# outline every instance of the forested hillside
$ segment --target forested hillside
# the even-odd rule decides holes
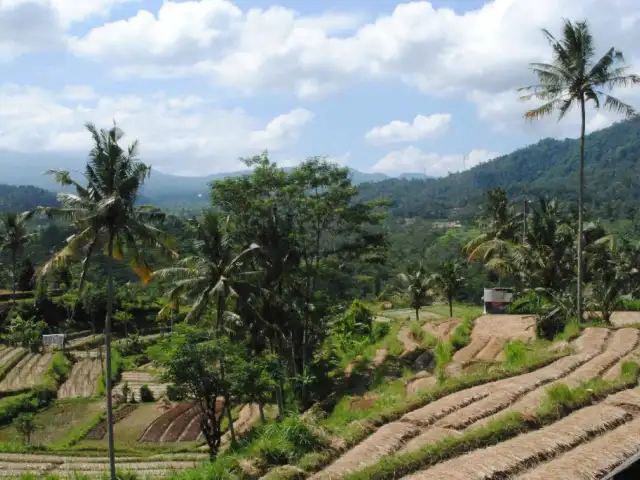
[[[39,188],[31,186],[16,186],[0,184],[0,212],[11,211],[23,211],[32,209],[38,206],[55,206],[57,202],[55,194],[49,191]]]
[[[360,199],[370,200],[382,197],[392,200],[391,210],[395,215],[404,217],[445,218],[472,218],[477,212],[483,194],[489,189],[499,187],[505,188],[512,199],[518,200],[545,195],[565,201],[577,201],[579,153],[579,141],[570,139],[561,140],[546,139],[463,172],[436,179],[418,180],[393,179],[360,185]],[[593,213],[605,219],[633,219],[638,217],[638,200],[640,196],[640,119],[636,118],[588,135],[586,141],[586,204]]]

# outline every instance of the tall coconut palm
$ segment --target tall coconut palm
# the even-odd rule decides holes
[[[79,254],[83,256],[80,289],[84,283],[89,265],[96,253],[101,250],[105,253],[108,286],[105,331],[106,369],[106,399],[109,455],[111,479],[116,480],[113,431],[111,354],[111,332],[114,296],[113,261],[127,259],[132,267],[145,283],[151,278],[151,271],[142,247],[158,249],[162,252],[175,256],[170,247],[170,238],[157,227],[165,215],[153,207],[136,205],[139,190],[150,173],[150,167],[137,160],[137,140],[126,149],[118,145],[124,134],[115,124],[112,128],[98,131],[93,124],[87,124],[86,128],[91,134],[93,145],[84,174],[86,185],[76,182],[67,171],[49,171],[60,185],[75,187],[76,194],[62,193],[58,194],[59,208],[45,208],[39,209],[51,217],[63,219],[72,223],[79,231],[68,239],[66,245],[40,270],[39,275],[45,275],[58,266],[66,264]]]
[[[640,83],[640,76],[628,73],[627,68],[622,65],[624,61],[622,52],[612,46],[601,58],[596,60],[593,39],[587,21],[573,23],[565,19],[562,39],[556,39],[546,28],[542,31],[552,48],[552,63],[532,63],[531,67],[540,84],[522,87],[519,91],[529,91],[520,99],[527,100],[534,98],[546,103],[525,113],[525,119],[530,120],[538,119],[557,112],[560,121],[573,106],[579,106],[581,115],[579,185],[578,254],[577,279],[577,298],[578,318],[582,318],[583,244],[583,215],[586,106],[589,102],[596,108],[603,107],[628,117],[635,115],[635,110],[629,105],[610,95],[612,89]]]
[[[18,213],[10,212],[6,212],[0,218],[0,251],[7,252],[11,255],[12,267],[12,281],[13,301],[15,301],[17,286],[17,266],[18,258],[24,247],[31,239],[36,234],[28,232],[27,223],[32,216],[33,212]]]
[[[195,234],[193,245],[194,254],[181,259],[175,266],[154,271],[154,276],[161,279],[166,278],[172,280],[173,284],[168,294],[169,302],[159,314],[163,315],[167,313],[185,296],[195,298],[193,305],[185,320],[188,322],[199,319],[208,306],[215,305],[217,314],[216,323],[216,330],[223,326],[227,301],[230,296],[237,294],[235,286],[244,274],[243,267],[245,258],[248,253],[259,248],[254,244],[237,254],[232,243],[231,237],[228,233],[228,219],[222,219],[214,212],[207,210],[200,219],[191,219],[189,225]]]
[[[419,321],[419,311],[422,306],[426,305],[429,299],[430,278],[422,264],[418,266],[410,269],[405,273],[400,273],[399,278],[405,291],[410,296],[410,303],[415,312],[416,321]]]
[[[436,273],[431,276],[430,283],[436,290],[446,297],[449,305],[450,317],[453,317],[453,298],[463,284],[465,280],[462,276],[462,267],[459,263],[448,261],[443,264],[439,272]]]

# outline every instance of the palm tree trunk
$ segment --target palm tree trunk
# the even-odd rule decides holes
[[[111,335],[114,291],[112,266],[113,260],[112,256],[113,252],[113,236],[110,234],[108,245],[107,268],[108,287],[107,296],[107,310],[105,326],[106,373],[106,398],[107,420],[108,449],[109,451],[110,475],[111,480],[117,480],[116,474],[113,425],[112,390],[111,342]]]
[[[450,314],[451,319],[453,316],[453,311],[452,302],[453,300],[452,295],[448,295],[448,299]]]
[[[419,307],[415,309],[416,322],[420,323],[419,322]]]
[[[577,313],[579,322],[583,322],[582,293],[583,271],[583,222],[584,200],[584,168],[585,146],[585,127],[586,121],[585,102],[584,95],[581,99],[581,126],[580,149],[579,187],[578,238],[577,254],[578,258],[577,273]]]
[[[12,298],[13,303],[15,304],[16,300],[17,282],[17,271],[16,273],[17,267],[17,254],[15,250],[12,250],[12,289],[13,293]]]
[[[264,410],[264,406],[261,401],[258,405],[261,422],[262,423],[266,423],[266,420]]]

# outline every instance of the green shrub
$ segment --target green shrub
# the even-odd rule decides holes
[[[0,399],[0,426],[8,425],[21,413],[35,412],[51,403],[55,399],[56,391],[48,389],[44,387],[36,387],[30,392]]]
[[[124,369],[125,363],[120,353],[117,349],[112,348],[111,357],[111,365],[112,373],[111,371],[112,384],[115,384],[119,380]],[[102,395],[106,394],[106,370],[105,373],[100,375],[98,379],[98,393]]]
[[[390,331],[391,327],[388,322],[373,322],[372,333],[372,339],[374,342],[382,339],[388,335]]]
[[[471,339],[471,333],[473,326],[473,320],[470,318],[464,320],[454,331],[450,337],[450,341],[454,351],[459,350],[469,344]]]
[[[282,465],[287,463],[291,463],[301,458],[306,453],[322,449],[326,444],[325,440],[314,433],[308,425],[297,416],[290,416],[277,423],[268,425],[261,436],[258,441],[258,450],[260,454],[269,465]]]
[[[626,311],[640,311],[640,299],[636,299],[626,298],[623,297],[621,300],[619,309]]]
[[[70,372],[72,364],[71,360],[62,353],[64,352],[56,352],[48,368],[45,373],[46,382],[50,384],[51,388],[56,389],[66,381]]]
[[[153,393],[149,387],[149,386],[145,384],[140,387],[139,394],[140,392],[140,398],[141,402],[148,403],[153,402],[155,401]]]
[[[167,388],[166,393],[167,398],[172,401],[180,401],[185,399],[185,393],[174,385],[170,384]]]
[[[453,357],[453,348],[451,343],[446,341],[442,341],[437,343],[434,349],[434,353],[436,360],[436,372],[437,378],[439,382],[443,382],[446,377],[446,367],[451,361]]]

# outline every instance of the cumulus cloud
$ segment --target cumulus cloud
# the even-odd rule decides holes
[[[276,151],[287,147],[295,141],[301,128],[313,118],[313,113],[298,108],[265,123],[260,121],[241,109],[221,109],[202,98],[194,95],[174,96],[159,92],[142,95],[90,96],[91,90],[78,86],[53,92],[34,87],[5,84],[0,86],[0,149],[23,151],[43,151],[76,152],[86,151],[90,146],[90,138],[83,128],[84,122],[91,121],[100,127],[111,125],[114,118],[130,138],[139,138],[143,156],[157,168],[181,174],[204,174],[233,170],[239,167],[238,157],[254,154],[266,148]]]
[[[480,149],[474,149],[468,155],[454,154],[441,155],[441,154],[425,152],[414,146],[410,146],[403,149],[390,152],[383,157],[370,168],[372,172],[396,175],[403,173],[421,173],[435,177],[443,176],[451,172],[457,172],[485,162],[499,156],[501,154]]]
[[[603,50],[613,44],[628,52],[639,52],[638,5],[636,0],[599,1],[513,0],[494,0],[474,10],[459,14],[446,7],[436,8],[428,1],[416,1],[398,5],[394,10],[369,23],[363,23],[360,17],[347,14],[308,17],[280,6],[244,11],[226,0],[194,0],[179,2],[167,0],[157,13],[142,10],[127,20],[107,23],[74,40],[73,49],[79,55],[101,61],[111,61],[115,70],[122,75],[156,76],[203,75],[219,83],[251,92],[267,89],[295,93],[300,96],[318,96],[349,83],[366,79],[391,78],[400,80],[430,94],[443,95],[475,90],[496,93],[530,82],[526,62],[542,60],[548,56],[548,46],[540,34],[540,28],[558,29],[562,18],[590,18],[595,36]]]
[[[67,41],[65,32],[74,23],[84,21],[96,15],[106,16],[114,6],[139,0],[0,0],[0,62],[8,62],[24,54],[36,51],[44,50],[65,49]]]
[[[269,122],[264,129],[252,132],[250,138],[251,145],[264,148],[271,150],[279,149],[285,144],[297,139],[300,129],[313,120],[314,114],[306,109],[298,108],[285,114],[279,115]]]
[[[376,145],[380,145],[389,143],[415,141],[427,138],[439,136],[447,130],[451,122],[452,115],[448,114],[434,114],[429,116],[417,115],[411,123],[395,120],[383,126],[374,127],[365,134],[365,139],[371,143]]]

